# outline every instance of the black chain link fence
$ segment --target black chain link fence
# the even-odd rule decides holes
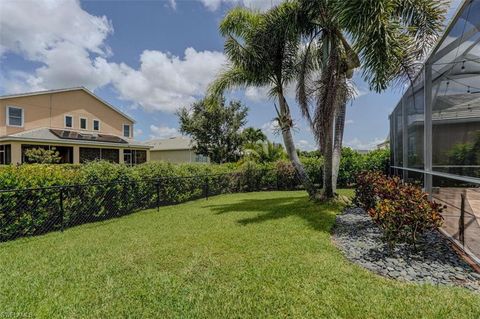
[[[145,209],[158,208],[162,206],[177,204],[188,201],[221,194],[255,191],[278,190],[293,190],[301,187],[298,178],[286,177],[273,170],[248,170],[240,173],[233,173],[202,176],[172,177],[160,177],[156,179],[123,181],[118,181],[107,183],[96,183],[77,185],[69,185],[24,189],[0,190],[0,242],[22,237],[40,235],[48,232],[61,230],[78,225],[104,220],[129,214]]]

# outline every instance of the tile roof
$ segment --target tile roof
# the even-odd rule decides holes
[[[108,138],[103,140],[88,138],[61,138],[56,131],[66,131],[64,130],[55,130],[43,127],[43,128],[34,129],[0,137],[0,141],[13,140],[24,140],[36,142],[50,142],[72,144],[104,145],[115,146],[126,146],[147,148],[149,146],[139,142],[130,140],[126,140],[120,139],[125,142],[112,141],[115,139]],[[72,131],[71,129],[70,132],[75,133],[71,136],[80,135],[84,137],[89,137],[92,133]],[[119,137],[111,135],[97,134],[100,136],[115,137],[113,138],[119,139]]]
[[[144,142],[145,145],[153,146],[152,151],[161,150],[190,150],[194,148],[195,142],[191,139],[187,137],[182,136],[173,137],[164,139],[155,139]]]

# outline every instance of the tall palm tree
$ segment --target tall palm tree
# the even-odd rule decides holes
[[[310,124],[324,158],[324,182],[323,197],[327,199],[334,197],[345,119],[345,106],[352,93],[349,83],[355,69],[361,67],[363,79],[370,85],[370,89],[380,92],[395,80],[404,79],[411,80],[418,69],[418,61],[422,59],[427,51],[435,41],[441,28],[446,6],[444,1],[434,0],[299,0],[296,15],[295,26],[304,39],[304,49],[301,56],[298,78],[297,97],[303,114]],[[292,17],[285,17],[287,21]]]
[[[300,36],[291,20],[285,20],[285,17],[294,17],[292,13],[296,7],[297,3],[286,3],[270,10],[266,13],[261,13],[242,8],[233,9],[225,16],[220,25],[220,32],[225,38],[225,53],[229,61],[227,68],[219,75],[209,89],[211,94],[220,94],[227,89],[252,86],[259,87],[269,87],[270,96],[276,98],[279,104],[274,106],[277,113],[276,120],[281,131],[287,154],[310,197],[314,198],[317,192],[315,187],[308,177],[297,154],[292,134],[293,122],[289,106],[285,97],[285,87],[296,79],[297,58],[300,41]]]

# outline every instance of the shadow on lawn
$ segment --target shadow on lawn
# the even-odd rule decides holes
[[[321,204],[312,202],[305,198],[280,197],[272,199],[246,199],[227,204],[205,206],[218,215],[222,214],[231,213],[258,212],[258,216],[240,219],[236,222],[244,226],[280,219],[292,216],[296,216],[305,220],[309,226],[316,230],[321,231],[330,232],[335,220],[336,213],[342,209],[342,205],[332,204]]]

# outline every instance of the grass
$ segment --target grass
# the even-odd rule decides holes
[[[372,318],[480,318],[480,296],[463,289],[407,284],[381,278],[347,261],[331,242],[330,231],[340,207],[332,205],[320,205],[309,202],[303,192],[265,192],[221,196],[180,205],[142,212],[121,218],[94,224],[85,225],[35,238],[22,239],[0,245],[0,316],[12,315],[46,318],[105,318],[118,317],[141,318],[215,318],[245,317]]]

